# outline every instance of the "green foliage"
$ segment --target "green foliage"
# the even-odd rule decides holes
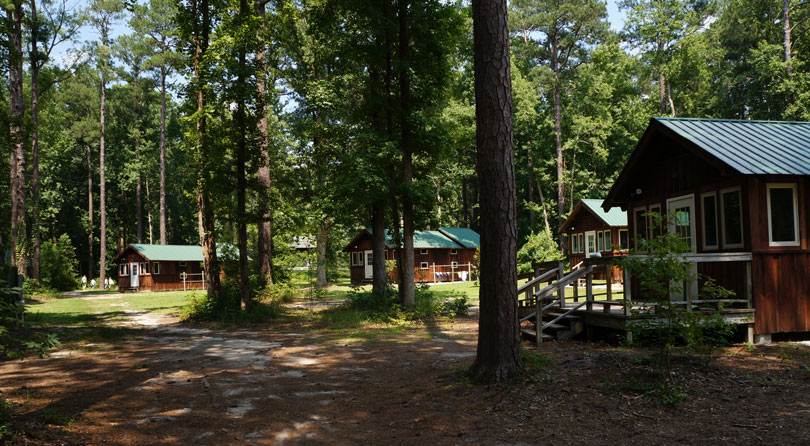
[[[55,289],[61,291],[66,291],[75,289],[79,287],[78,266],[75,250],[69,237],[67,234],[62,234],[55,244],[49,241],[42,242],[41,253],[40,270],[43,287]]]
[[[544,230],[529,235],[526,243],[517,251],[518,274],[524,274],[532,271],[532,265],[535,263],[558,260],[562,259],[559,249],[559,247],[553,237],[552,233],[548,230]]]
[[[18,289],[0,288],[0,358],[21,358],[29,354],[34,353],[44,357],[48,350],[60,345],[54,333],[41,332],[32,330],[30,323],[24,322],[22,317],[26,307],[16,299]]]
[[[618,260],[617,264],[640,282],[640,294],[649,305],[642,309],[633,309],[634,322],[630,327],[639,343],[648,343],[659,348],[658,372],[669,381],[671,375],[671,352],[680,343],[697,350],[704,349],[723,342],[733,332],[733,327],[713,315],[702,312],[694,312],[673,302],[672,296],[682,295],[686,290],[684,286],[697,280],[693,275],[691,264],[685,260],[684,254],[691,251],[690,247],[678,234],[667,231],[656,231],[660,234],[647,239],[639,238],[635,240],[637,249],[631,250],[631,254],[640,254],[644,256],[631,255]],[[656,213],[648,213],[652,228],[662,228],[677,224],[680,216],[672,213],[664,217]],[[733,294],[712,282],[708,282],[701,297],[705,299],[726,296]]]
[[[258,291],[255,299],[259,302],[267,304],[288,303],[293,301],[298,291],[292,285],[284,283],[273,283],[275,284],[269,285]]]
[[[541,381],[547,377],[547,372],[546,370],[553,362],[550,356],[543,354],[534,352],[521,347],[520,352],[521,362],[523,365],[522,379],[533,382],[537,382]]]

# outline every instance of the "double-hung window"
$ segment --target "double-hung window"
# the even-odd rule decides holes
[[[715,192],[701,194],[702,216],[703,248],[707,250],[719,248],[718,232],[717,209],[717,198]]]
[[[799,231],[797,190],[796,185],[792,183],[772,183],[766,185],[767,196],[768,230],[770,246],[799,246]]]
[[[619,232],[619,245],[620,249],[625,250],[629,249],[629,231],[626,229],[620,229]]]
[[[720,192],[721,198],[722,222],[723,242],[723,248],[738,248],[743,246],[743,231],[741,191],[739,187],[734,188],[725,189]]]
[[[611,238],[611,232],[612,231],[608,230],[604,232],[604,245],[605,251],[612,251]]]

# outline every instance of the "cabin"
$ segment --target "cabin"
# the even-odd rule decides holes
[[[437,230],[414,231],[414,273],[416,282],[448,282],[473,280],[475,251],[480,247],[480,235],[469,228],[458,228],[444,227]],[[360,231],[342,250],[350,254],[350,277],[353,284],[371,281],[373,272],[372,232],[369,227]],[[385,252],[386,260],[394,259],[395,246],[391,232],[386,230]],[[389,272],[390,278],[396,283],[398,278],[395,269]]]
[[[653,118],[602,205],[605,212],[617,207],[629,214],[628,228],[632,239],[650,237],[662,231],[678,233],[692,250],[685,256],[700,279],[685,288],[686,300],[699,298],[704,279],[710,277],[748,303],[740,311],[747,311],[753,324],[753,339],[757,342],[768,342],[774,333],[810,332],[810,150],[810,123],[670,118]],[[655,227],[648,217],[649,213],[674,213],[675,217],[663,227]],[[630,277],[630,288],[625,294],[636,301],[639,291],[638,282]]]
[[[142,291],[150,291],[204,289],[203,258],[202,247],[195,245],[167,245],[129,244],[114,258],[114,263],[118,263],[118,285],[121,292],[129,290]]]
[[[592,257],[609,257],[624,254],[629,247],[629,237],[626,213],[619,208],[613,208],[608,211],[602,209],[603,200],[597,199],[582,199],[559,229],[559,233],[565,237],[570,258],[570,265],[575,269],[580,266],[585,258]],[[615,283],[620,283],[622,279],[622,272],[617,268],[611,268],[611,280]],[[605,271],[599,271],[595,278],[601,280],[605,280]]]

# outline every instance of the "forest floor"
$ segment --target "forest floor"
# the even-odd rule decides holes
[[[96,330],[94,338],[84,333],[47,357],[0,363],[0,390],[22,415],[19,422],[27,434],[13,443],[37,445],[350,445],[354,444],[409,445],[419,442],[432,445],[635,444],[807,444],[810,429],[810,347],[802,343],[778,343],[766,346],[734,345],[703,356],[676,355],[673,367],[677,392],[658,386],[649,350],[575,341],[549,342],[538,351],[542,370],[527,371],[523,379],[502,386],[473,386],[462,375],[475,356],[478,313],[451,321],[401,327],[377,325],[340,329],[314,324],[302,313],[267,325],[229,329],[181,324],[170,314],[121,308],[126,317],[112,319],[100,328],[77,327],[64,330]]]

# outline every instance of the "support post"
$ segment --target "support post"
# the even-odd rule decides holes
[[[608,302],[612,301],[612,276],[613,266],[609,263],[605,263],[606,283],[606,299]],[[611,305],[603,305],[603,312],[606,313],[610,312],[611,308]]]
[[[535,317],[536,331],[536,346],[539,347],[542,345],[542,323],[541,304],[541,300],[535,296],[536,318]]]
[[[586,308],[588,312],[592,311],[594,298],[593,293],[593,266],[588,266],[586,272]]]
[[[747,308],[749,309],[753,308],[753,301],[752,278],[752,262],[748,260],[745,264],[745,275],[746,273],[745,282],[745,291],[747,302]]]
[[[632,306],[631,280],[631,278],[629,271],[625,270],[623,272],[623,294],[625,303],[624,308],[624,314],[626,317],[629,316],[631,306]]]

